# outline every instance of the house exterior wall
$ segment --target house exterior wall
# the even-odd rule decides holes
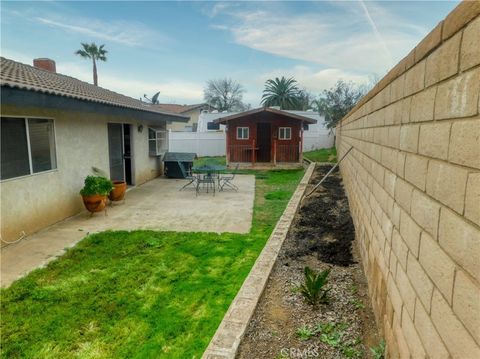
[[[148,134],[147,125],[143,123],[144,127],[142,133],[138,132],[137,127],[141,122],[133,118],[37,108],[24,108],[8,105],[2,105],[2,116],[23,116],[42,117],[54,119],[57,165],[56,169],[46,172],[0,181],[1,203],[1,230],[2,238],[6,241],[12,241],[19,237],[22,231],[29,234],[54,223],[76,214],[83,210],[83,204],[79,192],[83,185],[83,181],[86,176],[93,173],[90,169],[94,166],[109,172],[108,132],[107,123],[112,122],[132,124],[132,141],[134,164],[134,184],[139,185],[161,174],[161,164],[158,158],[149,156],[148,147]]]
[[[377,85],[337,126],[337,147],[340,158],[352,145],[352,150],[340,166],[349,201],[376,319],[385,337],[389,358],[480,358],[480,347],[480,107],[480,2],[463,2],[382,79]]]
[[[301,136],[302,126],[300,121],[286,118],[279,116],[262,116],[261,113],[252,115],[247,118],[234,119],[228,122],[228,126],[226,134],[227,138],[227,151],[230,155],[229,162],[251,162],[251,158],[246,158],[243,154],[239,155],[234,149],[246,146],[253,146],[255,139],[255,146],[258,146],[257,135],[257,123],[270,123],[271,127],[271,131],[270,158],[272,163],[275,157],[277,162],[296,162],[300,161],[299,151],[301,140]],[[279,140],[278,136],[280,127],[291,127],[291,140]],[[249,140],[237,139],[237,127],[249,127]],[[293,155],[291,151],[296,151]]]
[[[193,126],[193,125],[198,123],[198,120],[202,109],[201,108],[197,108],[183,113],[181,115],[190,116],[190,120],[187,122],[174,122],[167,124],[167,128],[172,131],[184,131],[186,127]]]

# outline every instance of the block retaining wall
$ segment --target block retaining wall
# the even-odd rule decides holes
[[[480,1],[462,3],[441,22],[399,63],[373,89],[337,126],[337,147],[340,158],[351,146],[355,147],[340,166],[355,225],[357,238],[376,318],[387,343],[388,356],[392,358],[480,358],[480,77]]]

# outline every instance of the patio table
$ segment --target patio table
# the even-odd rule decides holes
[[[223,165],[207,165],[209,164],[201,166],[196,167],[192,167],[192,172],[197,173],[203,173],[208,177],[217,177],[217,185],[220,186],[220,178],[219,173],[226,170],[227,167]]]
[[[194,172],[201,173],[211,173],[220,172],[226,170],[227,167],[223,165],[202,165],[204,166],[192,167],[192,171]]]

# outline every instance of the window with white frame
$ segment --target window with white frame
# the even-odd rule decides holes
[[[280,127],[279,130],[279,139],[282,140],[290,140],[291,138],[291,127]]]
[[[52,119],[29,118],[1,117],[1,165],[0,178],[1,180],[29,175],[51,170],[57,167],[56,162],[54,124]]]
[[[247,127],[237,127],[237,139],[240,140],[248,140],[249,138],[249,128]]]
[[[150,156],[158,156],[168,151],[168,132],[165,130],[161,130],[149,128],[149,152]]]

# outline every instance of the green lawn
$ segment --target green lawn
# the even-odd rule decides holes
[[[337,156],[336,149],[337,148],[333,147],[329,149],[324,149],[311,151],[303,153],[304,158],[306,158],[314,162],[330,162],[335,163],[337,160]]]
[[[208,344],[230,303],[236,294],[275,225],[303,174],[303,170],[252,172],[257,175],[253,222],[251,232],[245,235],[233,234],[139,231],[106,232],[89,236],[59,259],[52,262],[45,268],[37,270],[2,291],[1,310],[2,358],[13,358],[199,358]]]
[[[194,161],[194,166],[198,166],[196,167],[202,166],[207,164],[214,165],[226,165],[226,157],[224,156],[214,156],[210,157],[200,157]]]

